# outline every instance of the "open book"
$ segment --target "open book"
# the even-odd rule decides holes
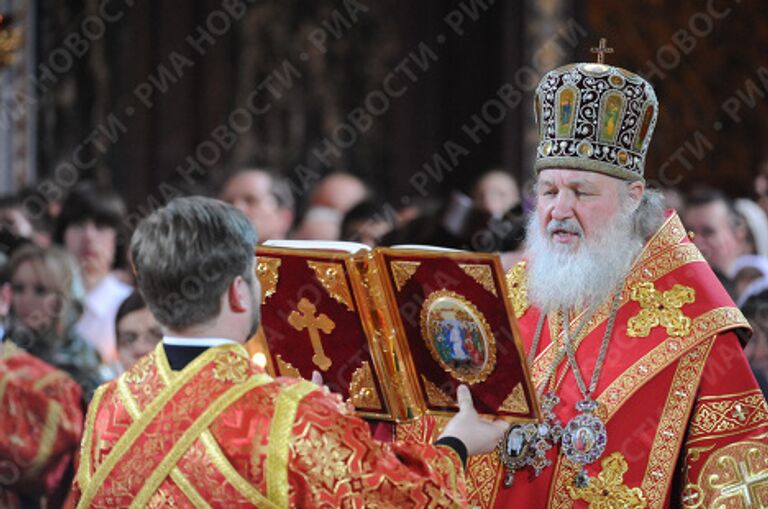
[[[257,273],[262,289],[262,328],[248,347],[266,354],[268,371],[273,375],[310,378],[313,370],[320,370],[327,385],[347,399],[363,417],[403,421],[424,414],[451,414],[458,410],[454,396],[459,383],[468,384],[479,412],[516,421],[536,421],[541,413],[532,386],[498,256],[418,246],[368,249],[364,244],[302,241],[280,241],[257,247]]]

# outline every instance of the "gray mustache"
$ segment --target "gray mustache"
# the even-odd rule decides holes
[[[560,220],[553,220],[548,223],[547,228],[548,233],[553,233],[558,230],[573,234],[582,235],[583,231],[578,224],[570,221]]]

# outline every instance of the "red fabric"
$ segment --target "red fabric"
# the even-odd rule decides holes
[[[65,374],[37,358],[20,351],[0,359],[0,392],[0,476],[4,481],[0,486],[0,507],[15,507],[18,503],[18,495],[37,501],[45,500],[49,507],[60,507],[68,487],[72,470],[72,462],[79,445],[83,423],[80,386]],[[39,450],[48,440],[52,440],[48,450]]]

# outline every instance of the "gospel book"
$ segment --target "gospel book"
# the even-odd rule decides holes
[[[284,241],[258,247],[256,272],[262,289],[261,329],[248,347],[265,355],[270,375],[310,378],[313,370],[319,370],[330,389],[342,395],[363,417],[402,421],[425,414],[446,415],[458,411],[455,395],[458,384],[468,384],[478,412],[520,422],[538,421],[540,414],[498,256],[415,246],[369,249],[362,244],[297,241]]]

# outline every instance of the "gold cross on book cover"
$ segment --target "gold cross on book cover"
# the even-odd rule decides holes
[[[248,345],[252,353],[264,353],[270,375],[310,378],[313,370],[319,370],[330,389],[342,395],[364,417],[402,421],[425,414],[450,415],[458,410],[455,395],[458,384],[469,385],[478,412],[516,422],[531,422],[539,419],[540,407],[534,393],[505,278],[497,255],[447,250],[420,246],[370,249],[362,244],[338,242],[276,241],[258,247],[256,272],[262,291],[261,329]]]

